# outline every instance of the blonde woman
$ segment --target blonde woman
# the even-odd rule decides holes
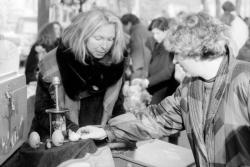
[[[55,107],[55,102],[54,93],[51,89],[52,79],[56,76],[60,78],[61,82],[59,86],[59,99],[60,107],[69,109],[70,111],[67,116],[67,128],[73,130],[77,130],[79,126],[90,125],[105,125],[108,120],[111,116],[120,91],[124,71],[125,61],[124,57],[125,41],[122,25],[119,18],[114,14],[108,10],[104,9],[95,9],[88,12],[79,14],[73,21],[64,31],[60,42],[57,48],[48,53],[41,61],[40,66],[40,72],[38,78],[35,109],[35,117],[33,121],[32,130],[36,130],[43,137],[49,134],[49,127],[48,116],[45,112],[46,109]]]

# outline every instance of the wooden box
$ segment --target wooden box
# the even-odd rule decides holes
[[[19,74],[15,72],[7,74],[3,75],[0,75],[0,165],[16,151],[23,143],[27,138],[28,133],[27,122],[27,91],[25,77],[23,74]]]

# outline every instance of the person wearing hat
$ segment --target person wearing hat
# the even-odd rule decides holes
[[[232,13],[235,9],[235,7],[233,3],[229,1],[226,1],[222,6],[222,8],[224,12],[224,13],[221,18],[221,21],[226,24],[230,26],[231,26],[231,24],[235,17]]]

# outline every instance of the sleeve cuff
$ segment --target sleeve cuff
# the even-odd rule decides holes
[[[115,140],[115,136],[113,131],[111,127],[108,125],[107,124],[104,128],[105,131],[107,135],[107,140],[106,138],[107,142],[113,142]]]
[[[67,129],[70,129],[75,132],[79,129],[79,126],[73,123],[70,123],[67,127]]]

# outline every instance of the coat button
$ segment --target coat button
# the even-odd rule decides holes
[[[94,85],[92,86],[93,90],[98,91],[100,89],[96,86]]]

